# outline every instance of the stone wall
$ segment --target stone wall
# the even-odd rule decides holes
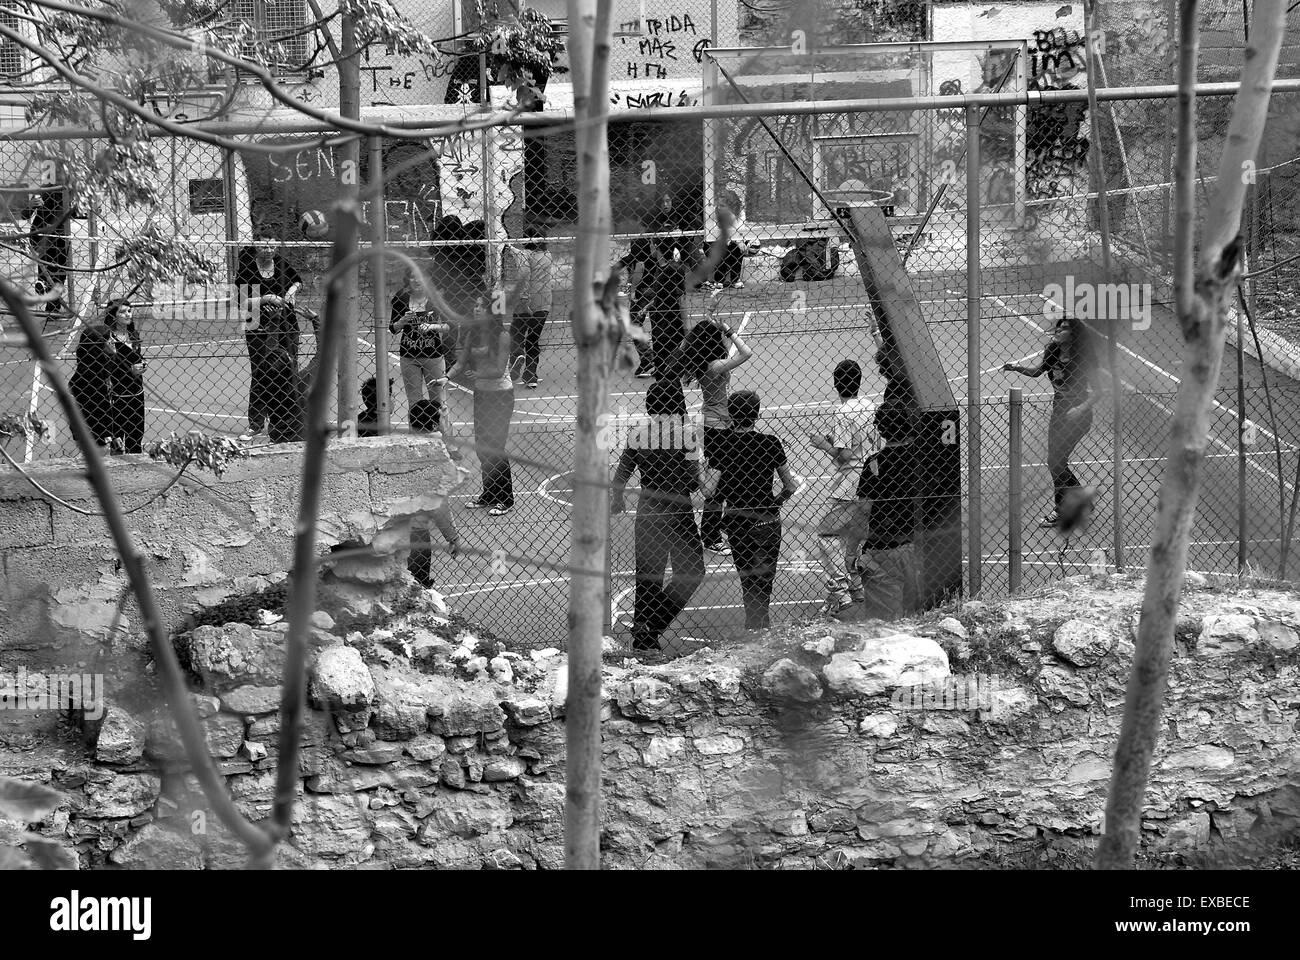
[[[103,673],[110,696],[134,700],[146,694],[136,690],[145,674],[147,658],[136,605],[98,505],[77,461],[58,460],[29,465],[32,476],[68,504],[97,514],[89,517],[48,500],[15,471],[0,469],[0,675],[18,670]],[[171,490],[146,505],[177,471],[140,455],[110,458],[108,468],[132,534],[143,553],[168,633],[179,631],[191,610],[283,580],[290,563],[299,492],[300,444],[255,448],[247,458],[233,461],[220,478],[191,468]],[[440,438],[402,437],[332,442],[324,477],[318,535],[321,551],[341,543],[371,543],[383,530],[401,534],[413,513],[436,506],[458,478]],[[0,710],[0,731],[49,729],[48,718]],[[382,550],[398,550],[401,537],[379,537]],[[382,567],[402,559],[391,555]]]
[[[1080,579],[995,607],[977,603],[908,623],[792,626],[736,648],[709,650],[663,665],[638,664],[610,651],[604,673],[604,859],[608,867],[910,867],[1086,858],[1098,837],[1142,584],[1115,576],[1095,583]],[[297,866],[552,868],[562,865],[565,657],[556,649],[518,654],[449,621],[436,597],[428,594],[381,629],[347,632],[319,613],[312,633],[316,645],[293,846],[282,851],[282,863]],[[1181,612],[1162,737],[1148,790],[1144,855],[1188,854],[1295,827],[1300,811],[1297,683],[1300,607],[1294,595],[1269,592],[1228,594],[1189,587]],[[39,779],[66,793],[67,803],[38,829],[77,847],[83,866],[233,868],[244,856],[205,809],[162,717],[111,708],[86,741],[71,732],[26,751],[0,753],[0,772]],[[203,626],[177,642],[195,675],[196,699],[232,795],[249,817],[266,817],[272,796],[278,720],[264,689],[278,682],[281,632]],[[929,703],[914,695],[916,686],[977,674],[985,685],[975,702]]]

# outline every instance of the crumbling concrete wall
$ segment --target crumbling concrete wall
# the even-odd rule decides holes
[[[1116,577],[1099,585],[1077,579],[999,607],[970,603],[955,615],[890,625],[816,624],[777,631],[750,643],[655,666],[610,657],[604,669],[604,861],[609,867],[861,867],[1003,862],[1008,855],[1087,857],[1099,834],[1142,584]],[[316,645],[293,841],[280,855],[287,866],[554,868],[562,864],[565,656],[556,649],[516,653],[450,622],[427,596],[382,629],[348,633],[318,613],[312,636]],[[1189,587],[1181,612],[1162,737],[1155,757],[1144,820],[1145,853],[1206,850],[1300,822],[1299,702],[1300,604],[1291,593],[1228,594]],[[227,868],[243,865],[244,854],[207,812],[164,719],[111,707],[87,746],[72,738],[1,756],[5,771],[48,782],[69,797],[39,829],[77,847],[84,866]],[[269,815],[276,764],[277,700],[283,630],[203,627],[181,640],[214,754],[241,809],[257,820]],[[917,697],[917,686],[979,675],[984,686],[952,683],[957,692],[982,691],[973,701]]]
[[[0,671],[12,675],[16,670],[102,673],[111,696],[129,701],[148,664],[138,611],[103,517],[82,515],[45,498],[14,470],[0,469]],[[144,556],[167,631],[177,631],[191,610],[283,578],[290,565],[300,483],[301,445],[279,445],[253,449],[248,457],[233,461],[220,478],[192,469],[169,492],[125,517]],[[341,543],[378,543],[387,556],[374,562],[400,572],[403,529],[414,513],[435,507],[458,479],[441,438],[406,436],[331,442],[326,463],[317,531],[321,552]],[[177,471],[142,456],[111,457],[107,468],[124,510],[131,510],[155,495]],[[78,461],[58,460],[29,465],[32,476],[66,502],[96,513],[100,510]],[[46,723],[25,713],[0,712],[0,730]]]

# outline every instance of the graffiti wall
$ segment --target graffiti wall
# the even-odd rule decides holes
[[[1029,89],[1078,89],[1086,85],[1087,58],[1082,4],[1076,3],[1024,3],[999,5],[937,2],[932,10],[935,40],[990,40],[1025,39],[1028,48],[1027,83]],[[1087,112],[1085,103],[1032,106],[1027,112],[1025,175],[1026,198],[1031,201],[1083,192],[1087,190]],[[987,205],[1012,203],[1014,196],[1014,124],[1011,110],[989,110],[981,126],[984,173],[982,201]],[[940,95],[1013,89],[1005,79],[1015,66],[1008,55],[996,53],[962,59],[935,57]],[[959,111],[948,111],[937,120],[942,130],[936,140],[936,162],[942,167],[947,161],[950,172],[964,161],[964,120]]]

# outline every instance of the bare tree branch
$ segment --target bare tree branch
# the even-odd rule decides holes
[[[215,814],[256,855],[272,848],[270,838],[241,815],[226,792],[225,782],[213,763],[171,643],[163,630],[161,617],[142,559],[128,531],[102,459],[88,427],[22,296],[4,279],[0,277],[0,297],[18,321],[28,339],[29,346],[58,399],[86,463],[88,478],[104,511],[105,520],[136,597],[145,632],[149,636],[159,677],[192,769]]]
[[[1178,315],[1187,343],[1149,560],[1140,622],[1107,801],[1105,828],[1095,859],[1098,869],[1131,869],[1139,843],[1144,794],[1160,726],[1176,619],[1209,430],[1209,415],[1222,364],[1228,303],[1240,274],[1240,221],[1246,190],[1246,164],[1253,161],[1262,138],[1285,25],[1284,0],[1256,0],[1255,25],[1247,46],[1241,86],[1235,101],[1214,197],[1205,227],[1201,270],[1186,314]],[[1183,150],[1177,170],[1179,222],[1191,223],[1189,179],[1193,171]],[[1195,1],[1185,0],[1184,53],[1195,50],[1194,37],[1187,43],[1188,23],[1195,32]],[[1180,106],[1195,73],[1180,63]],[[1185,274],[1191,258],[1186,250],[1179,250],[1174,264]],[[1179,133],[1181,146],[1191,111],[1183,109]],[[1185,275],[1179,278],[1183,297],[1189,281]],[[1181,235],[1185,243],[1190,240],[1190,230]]]

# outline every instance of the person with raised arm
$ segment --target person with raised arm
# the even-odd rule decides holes
[[[728,405],[731,372],[749,360],[754,353],[736,331],[720,321],[710,319],[697,323],[688,334],[679,353],[674,359],[677,373],[683,382],[699,384],[702,395],[703,450],[709,471],[717,473],[725,455],[726,437],[732,426]],[[725,544],[722,506],[715,495],[705,497],[700,535],[707,550],[722,554],[728,552]]]
[[[1093,408],[1108,388],[1106,373],[1098,368],[1091,335],[1084,324],[1076,318],[1063,315],[1057,319],[1053,333],[1038,363],[1028,367],[1011,361],[1001,369],[1034,378],[1047,374],[1054,393],[1051,417],[1049,422],[1046,464],[1054,487],[1054,508],[1043,519],[1041,527],[1055,527],[1058,523],[1061,504],[1068,491],[1082,485],[1069,464],[1074,449],[1091,428],[1093,420]]]

